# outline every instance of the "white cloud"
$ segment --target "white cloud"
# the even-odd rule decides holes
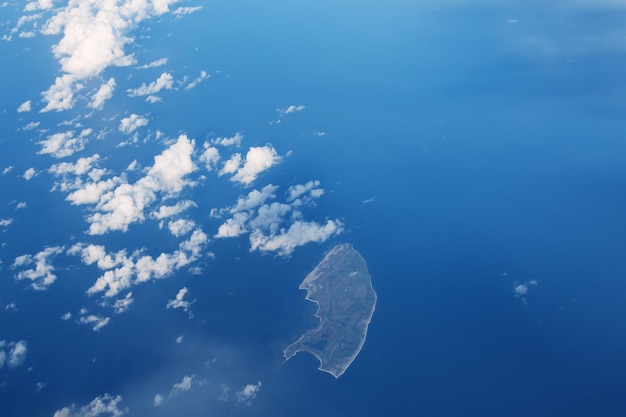
[[[128,95],[132,97],[139,96],[145,96],[155,94],[159,92],[164,89],[168,89],[168,90],[173,88],[173,78],[171,74],[167,73],[162,73],[157,80],[147,85],[144,82],[139,88],[127,90]]]
[[[111,417],[120,417],[128,413],[127,408],[121,408],[122,396],[118,396],[114,397],[108,393],[97,397],[88,404],[84,406],[78,407],[73,404],[58,410],[54,413],[53,417],[98,417],[102,416]]]
[[[224,163],[222,169],[219,173],[220,176],[223,175],[235,173],[239,168],[241,164],[241,158],[242,158],[240,153],[235,153],[237,154],[232,155],[230,159],[225,162]]]
[[[192,220],[184,219],[180,219],[173,221],[168,222],[168,229],[174,236],[179,237],[184,235],[190,232],[195,228],[196,224]]]
[[[184,311],[188,313],[190,319],[193,318],[193,314],[190,309],[191,305],[197,300],[189,301],[185,300],[185,298],[188,293],[188,288],[184,287],[180,289],[176,296],[174,300],[169,300],[166,306],[167,309],[173,309],[180,308],[184,310]]]
[[[245,385],[242,389],[236,392],[235,397],[236,401],[240,403],[245,403],[249,402],[255,398],[256,398],[262,387],[262,383],[258,380],[257,384],[249,384]]]
[[[232,218],[226,220],[226,222],[219,226],[217,234],[214,236],[217,238],[229,238],[236,237],[248,232],[246,224],[249,219],[249,213],[235,213]]]
[[[150,95],[146,97],[145,101],[151,104],[152,104],[163,101],[162,100],[162,98],[154,95]]]
[[[12,268],[15,269],[26,266],[34,265],[34,268],[19,271],[15,278],[22,280],[26,279],[31,281],[31,287],[37,290],[44,290],[53,283],[54,283],[57,277],[54,273],[54,268],[50,260],[63,252],[64,248],[61,246],[48,247],[34,255],[27,254],[19,256],[15,259]]]
[[[239,132],[236,132],[234,136],[230,137],[219,137],[213,140],[212,143],[216,145],[226,146],[230,146],[234,145],[238,147],[240,146],[241,142],[244,137],[244,135]]]
[[[116,314],[120,314],[126,311],[127,311],[130,306],[134,301],[133,297],[132,296],[132,292],[130,292],[123,298],[119,299],[114,302],[113,307],[114,310]]]
[[[8,166],[4,168],[2,172],[2,175],[5,175],[14,169],[14,166]]]
[[[203,9],[203,6],[193,6],[189,7],[179,7],[172,12],[177,15],[185,15],[193,13]]]
[[[178,0],[166,0],[111,2],[84,0],[70,0],[66,6],[59,9],[55,15],[46,22],[41,31],[46,35],[62,35],[60,41],[51,49],[59,61],[64,74],[56,80],[54,85],[42,94],[47,103],[42,111],[65,110],[72,107],[74,93],[82,87],[79,83],[98,75],[106,68],[112,66],[126,66],[134,63],[134,57],[125,54],[124,47],[134,40],[127,35],[140,22],[150,17],[168,12],[170,5]]]
[[[53,0],[38,0],[36,1],[32,1],[28,3],[27,4],[24,9],[24,11],[48,10],[53,8]]]
[[[100,196],[95,213],[87,218],[90,223],[89,234],[96,235],[103,234],[113,230],[126,231],[131,223],[144,220],[144,210],[156,200],[159,193],[169,196],[177,195],[185,186],[192,184],[184,178],[196,169],[191,157],[194,150],[194,142],[182,134],[176,142],[163,152],[154,158],[154,164],[148,171],[146,175],[134,184],[124,183]]]
[[[33,168],[31,167],[24,172],[23,177],[27,181],[31,179],[35,176],[37,175],[37,171]]]
[[[197,228],[188,239],[180,243],[179,248],[171,253],[162,253],[155,258],[149,255],[145,255],[138,251],[130,255],[123,251],[107,253],[103,246],[78,244],[68,250],[68,254],[81,256],[82,262],[87,265],[96,264],[98,268],[104,272],[88,290],[87,294],[95,294],[103,292],[106,298],[114,297],[131,286],[156,279],[161,279],[169,276],[175,271],[188,265],[198,259],[201,255],[201,251],[208,240],[207,235]]]
[[[175,340],[176,344],[181,344],[183,342],[184,336],[182,335],[180,336],[178,336]]]
[[[172,206],[161,206],[158,211],[154,211],[150,213],[150,217],[157,219],[162,219],[170,217],[175,216],[186,210],[191,207],[195,207],[197,206],[193,201],[189,200],[185,200],[179,202]]]
[[[218,150],[214,147],[211,146],[207,143],[204,144],[204,149],[202,153],[198,159],[205,164],[205,169],[208,171],[212,171],[216,166],[219,161],[220,157]]]
[[[315,222],[298,221],[292,223],[288,229],[283,229],[277,234],[264,235],[260,230],[256,230],[251,233],[250,238],[251,250],[272,251],[284,256],[291,254],[295,248],[313,242],[321,243],[334,236],[342,232],[343,227],[342,223],[336,220],[329,220],[324,224],[319,224]]]
[[[107,325],[110,321],[110,317],[104,317],[92,314],[88,314],[88,311],[85,309],[81,309],[79,319],[79,324],[91,325],[94,332],[98,331]]]
[[[159,406],[182,393],[187,392],[191,390],[194,384],[201,384],[201,382],[196,380],[196,375],[190,375],[192,376],[185,375],[181,381],[177,383],[174,383],[170,392],[166,398],[159,394],[156,394],[154,398],[154,408]]]
[[[522,297],[526,295],[529,291],[531,287],[536,286],[538,285],[538,281],[534,280],[530,280],[521,284],[515,284],[514,287],[514,294],[518,297]]]
[[[110,78],[107,82],[102,84],[98,90],[92,97],[92,101],[88,105],[88,107],[99,110],[103,108],[105,101],[109,99],[113,96],[113,92],[116,86],[115,78]]]
[[[238,212],[251,210],[263,204],[267,200],[275,197],[275,193],[279,187],[269,184],[261,189],[260,191],[255,189],[250,192],[244,197],[238,198],[237,204],[228,210],[232,213],[236,213]]]
[[[281,160],[276,151],[273,147],[268,145],[261,147],[254,147],[250,148],[241,166],[236,160],[232,166],[228,166],[229,170],[233,169],[235,165],[238,167],[231,178],[231,181],[238,182],[247,185],[251,184],[256,179],[259,174],[275,165]],[[226,170],[227,166],[225,165],[222,172],[227,173],[231,173]]]
[[[309,195],[309,200],[312,198],[319,198],[324,194],[324,190],[319,187],[321,182],[315,179],[314,181],[310,181],[305,184],[300,184],[289,187],[288,192],[287,201],[290,202],[303,198],[304,195],[308,193]]]
[[[71,319],[72,317],[72,316],[71,312],[67,312],[61,316],[61,320],[66,321]]]
[[[13,219],[11,218],[7,219],[0,219],[0,227],[6,227],[13,223]]]
[[[319,181],[310,181],[305,184],[294,185],[288,189],[286,197],[287,203],[275,202],[268,203],[267,201],[276,197],[275,192],[279,188],[270,184],[261,190],[253,190],[245,196],[239,198],[235,205],[229,208],[223,209],[219,212],[227,211],[233,215],[219,227],[215,237],[220,238],[236,237],[249,232],[251,251],[258,250],[267,252],[272,251],[284,256],[290,255],[296,247],[313,242],[321,243],[342,232],[343,226],[339,220],[329,220],[324,224],[302,221],[303,214],[298,210],[306,202],[319,197],[323,194]]]
[[[148,69],[157,67],[162,66],[167,64],[169,60],[168,58],[162,58],[157,60],[156,60],[146,64],[136,67],[138,69]]]
[[[67,110],[73,107],[74,103],[74,94],[83,88],[83,85],[77,82],[73,76],[69,74],[66,74],[60,77],[56,77],[55,82],[47,91],[42,92],[42,96],[47,104],[40,112],[47,112],[52,110],[59,111]]]
[[[300,105],[296,106],[297,105],[291,105],[286,109],[282,111],[280,111],[284,114],[288,114],[296,112],[302,111],[306,108],[305,107],[304,105]]]
[[[14,368],[20,365],[24,362],[27,352],[27,346],[25,341],[17,341],[11,348],[9,352],[7,363],[10,368]]]
[[[83,150],[88,140],[88,136],[92,133],[92,129],[83,129],[77,137],[74,131],[55,133],[51,135],[45,140],[38,142],[43,148],[37,153],[42,154],[49,154],[56,158],[61,158],[69,156],[79,151]]]
[[[22,128],[24,131],[33,130],[40,126],[40,122],[36,122],[32,121],[34,122],[30,122],[27,124]]]
[[[18,114],[19,113],[26,112],[30,112],[31,110],[31,101],[29,100],[20,105],[17,109]]]
[[[7,342],[3,340],[0,340],[0,370],[6,365],[10,368],[14,368],[20,366],[25,360],[27,352],[27,345],[26,341],[22,340],[17,342]]]
[[[142,116],[136,114],[132,114],[128,117],[124,118],[120,121],[119,129],[122,133],[129,134],[141,127],[148,125],[148,119]]]
[[[197,77],[185,87],[186,91],[194,88],[199,84],[206,79],[210,78],[210,76],[206,71],[202,70],[199,76]]]

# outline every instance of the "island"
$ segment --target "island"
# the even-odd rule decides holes
[[[307,352],[317,357],[320,363],[319,370],[332,374],[335,378],[339,378],[352,363],[363,347],[376,304],[377,296],[373,288],[365,259],[349,244],[340,244],[333,248],[304,280],[298,288],[307,290],[306,299],[319,304],[315,316],[320,319],[318,327],[307,331],[295,342],[286,347],[284,352],[285,362],[299,352]]]

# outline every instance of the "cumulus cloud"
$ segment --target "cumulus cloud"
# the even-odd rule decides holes
[[[202,153],[198,159],[205,164],[205,169],[208,171],[212,171],[217,165],[219,161],[220,157],[218,150],[214,147],[211,146],[207,143],[204,144],[204,149]]]
[[[182,134],[176,142],[163,152],[154,158],[154,165],[150,168],[145,176],[133,184],[125,183],[120,184],[116,188],[101,195],[95,209],[95,213],[87,218],[90,223],[89,234],[96,235],[103,234],[113,230],[126,231],[131,223],[144,220],[144,210],[157,200],[158,194],[169,196],[175,195],[191,183],[184,178],[196,169],[191,157],[194,150],[194,142]]]
[[[308,202],[312,199],[320,198],[324,194],[324,190],[320,188],[320,181],[314,180],[315,181],[310,181],[304,184],[300,184],[289,187],[288,192],[287,201],[292,202],[304,198],[305,196],[309,197],[304,199],[304,202]]]
[[[129,254],[125,251],[107,253],[104,246],[89,244],[77,244],[68,250],[68,254],[80,256],[83,263],[87,265],[95,264],[103,273],[88,290],[88,294],[104,293],[104,297],[108,298],[115,297],[121,292],[141,283],[170,276],[175,271],[188,265],[199,258],[208,238],[201,230],[197,228],[188,239],[180,243],[178,249],[171,253],[162,253],[155,258],[140,251]]]
[[[148,125],[148,119],[142,116],[135,114],[131,114],[130,116],[125,118],[121,119],[120,124],[118,129],[123,133],[130,134],[139,128]]]
[[[321,224],[314,222],[307,222],[299,220],[290,225],[288,229],[281,229],[279,233],[267,235],[265,235],[259,230],[255,230],[250,236],[251,250],[269,251],[276,252],[281,255],[286,256],[291,254],[295,248],[311,242],[316,242],[320,243],[342,232],[343,228],[342,223],[336,220],[328,220],[325,224]]]
[[[231,181],[240,183],[246,185],[250,185],[257,178],[259,174],[279,163],[280,159],[275,149],[269,145],[261,147],[253,147],[249,149],[243,161],[240,154],[236,154],[224,164],[223,168],[220,174],[232,174]]]
[[[107,417],[119,417],[128,413],[127,409],[122,407],[121,404],[123,400],[122,396],[113,396],[108,393],[97,397],[88,404],[80,407],[73,404],[58,410],[54,413],[53,417],[98,417],[102,416]]]
[[[258,380],[257,384],[249,384],[245,385],[242,389],[236,392],[235,396],[235,400],[240,403],[248,403],[255,398],[256,398],[262,387],[262,383]]]
[[[164,89],[168,89],[169,90],[173,88],[173,83],[174,81],[172,75],[168,73],[162,73],[155,81],[147,85],[144,83],[139,87],[135,89],[128,89],[127,91],[128,95],[132,97],[139,96],[143,96],[152,95],[157,93]]]
[[[249,233],[250,247],[251,251],[275,252],[286,257],[291,254],[295,248],[313,242],[321,243],[343,231],[343,224],[338,220],[328,220],[322,224],[315,222],[309,222],[302,220],[303,214],[299,210],[305,206],[303,202],[309,202],[321,196],[324,192],[319,181],[310,181],[304,184],[299,184],[289,187],[286,196],[286,203],[267,201],[275,198],[278,187],[271,184],[260,190],[254,190],[244,196],[240,197],[234,206],[219,211],[233,214],[218,229],[215,238],[230,238]]]
[[[42,93],[46,105],[42,111],[65,110],[74,107],[74,93],[82,88],[81,82],[96,76],[109,66],[126,66],[134,63],[134,57],[126,54],[124,50],[125,46],[134,40],[127,35],[139,23],[145,19],[163,14],[169,11],[169,6],[178,0],[129,1],[119,2],[94,2],[90,0],[71,0],[46,22],[41,31],[46,35],[61,35],[61,40],[51,49],[60,63],[63,73],[48,90]]]
[[[43,148],[37,153],[42,154],[49,154],[56,158],[61,158],[69,156],[84,149],[86,144],[88,141],[88,136],[92,133],[92,129],[83,129],[77,137],[74,131],[55,133],[51,135],[45,140],[38,142]]]
[[[168,222],[168,229],[174,236],[179,237],[185,235],[190,232],[195,228],[196,224],[192,220],[186,219],[179,219],[177,220]]]
[[[179,290],[174,300],[169,300],[166,306],[167,309],[173,309],[180,308],[184,310],[188,314],[190,319],[193,318],[193,314],[190,309],[191,305],[197,300],[189,301],[185,299],[188,293],[188,289],[185,287]]]
[[[34,122],[30,122],[23,127],[22,130],[26,131],[35,129],[40,126],[40,122],[36,122],[32,121]]]
[[[57,277],[54,273],[54,268],[51,261],[54,257],[62,253],[64,249],[62,246],[48,247],[34,255],[27,254],[19,256],[13,262],[12,268],[16,269],[33,265],[33,268],[20,270],[15,277],[19,280],[30,280],[32,288],[36,290],[44,290],[53,283],[54,283]]]
[[[114,78],[110,78],[106,83],[102,84],[96,93],[92,96],[92,100],[88,105],[88,107],[98,110],[102,109],[106,100],[110,99],[113,95],[116,83]]]
[[[26,112],[30,112],[31,110],[31,101],[29,100],[20,105],[17,109],[18,114],[19,113]]]

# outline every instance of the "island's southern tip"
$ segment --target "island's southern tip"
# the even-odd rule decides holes
[[[319,304],[315,315],[321,320],[316,328],[307,331],[297,340],[284,349],[284,356],[287,361],[298,352],[307,352],[317,357],[320,362],[319,370],[329,373],[337,379],[345,372],[360,352],[365,342],[369,324],[375,310],[377,295],[373,288],[365,259],[349,244],[340,244],[331,249],[319,264],[306,277],[299,288],[307,291],[306,299]]]

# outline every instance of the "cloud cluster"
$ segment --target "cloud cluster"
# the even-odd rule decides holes
[[[5,365],[10,368],[14,368],[20,366],[24,361],[26,357],[27,351],[27,342],[22,340],[17,342],[7,342],[3,340],[0,340],[0,369],[2,369]]]
[[[104,297],[109,298],[113,297],[135,285],[152,280],[168,277],[176,271],[188,265],[196,260],[201,256],[201,252],[208,240],[206,234],[197,228],[188,239],[180,243],[178,249],[171,253],[162,253],[156,258],[138,251],[129,254],[124,250],[116,252],[107,252],[104,246],[89,244],[77,244],[68,249],[68,254],[80,256],[83,263],[87,265],[96,265],[103,273],[88,290],[88,294],[104,293]]]
[[[75,205],[94,205],[93,212],[86,218],[90,225],[88,233],[92,235],[100,235],[112,231],[126,231],[131,223],[144,220],[148,209],[161,198],[175,197],[184,187],[194,184],[185,177],[197,169],[192,159],[194,151],[194,142],[182,134],[175,143],[154,158],[154,163],[142,178],[132,184],[119,176],[103,179],[106,171],[98,168],[99,154],[79,159],[76,163],[57,164],[50,167],[50,172],[62,179],[54,186],[69,193],[66,199]],[[151,216],[158,218],[165,218],[168,211],[188,208],[193,202],[183,202],[171,207],[161,206],[157,212],[152,212]],[[179,224],[171,226],[178,232],[183,233],[186,225]],[[86,174],[88,179],[81,178]]]
[[[114,397],[108,393],[97,397],[88,404],[80,407],[73,404],[58,410],[54,413],[53,417],[98,417],[102,416],[109,417],[120,417],[128,413],[128,409],[120,407],[123,399],[120,395]]]
[[[296,247],[312,242],[322,242],[335,235],[341,233],[343,226],[339,220],[328,220],[322,224],[315,222],[309,222],[302,220],[303,214],[299,209],[307,205],[312,205],[314,200],[323,195],[324,191],[320,186],[319,181],[311,181],[304,184],[290,186],[286,194],[285,202],[268,202],[275,198],[278,187],[270,184],[259,190],[253,190],[245,196],[240,197],[235,205],[222,211],[232,215],[219,227],[215,238],[230,238],[249,233],[250,247],[251,251],[275,252],[284,256],[290,255]]]
[[[34,255],[27,254],[16,257],[11,268],[15,269],[31,266],[31,268],[19,271],[15,277],[19,280],[30,280],[32,288],[36,290],[45,290],[49,286],[56,281],[56,276],[54,273],[54,267],[51,263],[52,258],[64,252],[64,247],[59,246],[48,247]]]
[[[110,318],[92,314],[89,314],[88,309],[82,308],[79,313],[78,323],[81,324],[88,325],[92,326],[92,329],[95,333],[110,323]]]
[[[178,0],[146,0],[142,1],[130,0],[114,1],[70,0],[65,7],[60,8],[57,13],[46,22],[41,32],[46,35],[61,35],[61,40],[51,49],[59,61],[64,74],[56,78],[55,83],[42,94],[46,104],[42,112],[67,110],[73,107],[75,93],[82,89],[85,81],[100,74],[103,70],[111,66],[128,66],[135,62],[134,57],[125,53],[124,47],[134,40],[127,35],[139,22],[151,17],[161,15],[169,11],[169,6]]]
[[[84,149],[88,140],[88,136],[94,131],[91,129],[83,129],[77,136],[74,131],[60,132],[49,135],[46,140],[38,142],[43,148],[37,153],[42,154],[49,154],[56,158],[61,158],[69,156]]]

